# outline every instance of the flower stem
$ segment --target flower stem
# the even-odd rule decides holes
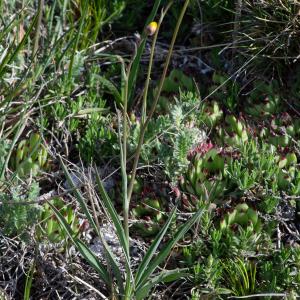
[[[143,145],[144,137],[147,127],[155,111],[162,89],[167,72],[170,61],[173,51],[174,46],[179,30],[179,28],[182,22],[183,17],[189,4],[189,0],[186,0],[184,4],[182,9],[174,31],[168,52],[165,64],[159,85],[158,90],[155,96],[154,101],[150,110],[149,114],[142,127],[140,132],[138,144],[134,159],[133,167],[127,195],[127,200],[129,203],[132,195],[135,177],[142,146]],[[162,16],[166,15],[163,11]],[[170,2],[167,8],[172,4]],[[159,29],[160,24],[159,22],[158,27]]]

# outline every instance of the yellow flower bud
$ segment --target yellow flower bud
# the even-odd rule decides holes
[[[150,23],[146,28],[146,34],[150,36],[152,36],[156,31],[158,26],[157,22],[154,22],[154,21]]]

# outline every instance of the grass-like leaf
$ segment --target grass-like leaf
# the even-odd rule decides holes
[[[29,273],[27,277],[26,275],[26,279],[24,293],[24,298],[22,299],[26,300],[29,300],[30,298],[30,293],[32,285],[33,276],[35,269],[35,261],[34,261],[29,270]]]
[[[121,272],[116,261],[115,255],[113,253],[104,238],[100,230],[97,226],[91,214],[83,197],[80,192],[75,186],[72,180],[71,176],[68,171],[62,160],[61,159],[61,163],[66,177],[68,181],[72,188],[74,188],[74,192],[82,210],[95,231],[99,237],[105,250],[105,253],[107,262],[112,269],[117,280],[120,291],[121,292],[123,292],[124,287],[123,286],[123,280],[121,274]]]
[[[24,112],[20,119],[20,122],[17,123],[17,128],[15,133],[7,155],[5,159],[5,161],[1,169],[0,170],[0,182],[4,177],[4,175],[8,164],[14,148],[19,138],[24,130],[26,126],[27,119],[29,118],[29,115],[26,115],[25,112]]]
[[[87,13],[87,2],[83,2],[83,13],[80,19],[79,26],[79,28],[76,34],[76,37],[72,53],[71,54],[70,62],[69,66],[68,75],[68,79],[71,80],[73,67],[75,56],[77,50],[80,37],[81,34],[83,29],[84,23],[84,19]]]
[[[72,178],[67,168],[63,162],[61,158],[60,157],[60,162],[62,167],[68,183],[74,191],[76,198],[79,203],[82,210],[88,220],[89,223],[98,235],[99,235],[99,229],[96,224],[88,208],[85,200],[80,192],[76,187],[73,182]]]
[[[73,243],[81,254],[88,262],[100,276],[103,281],[109,286],[111,285],[111,279],[108,272],[107,273],[106,267],[102,264],[88,247],[87,245],[86,245],[80,240],[76,237],[70,226],[66,221],[64,217],[54,205],[49,202],[48,201],[49,206],[50,206],[59,222],[59,223],[65,231]]]
[[[103,207],[106,211],[111,219],[115,227],[116,233],[118,237],[125,256],[127,267],[130,268],[129,259],[129,245],[125,235],[124,229],[122,225],[122,223],[115,209],[111,200],[107,194],[101,180],[98,172],[96,167],[96,180],[99,190],[101,198],[103,202]]]
[[[156,276],[147,281],[147,283],[141,288],[137,291],[136,295],[136,299],[139,300],[146,299],[146,298],[153,287],[157,284],[161,282],[170,282],[189,276],[190,274],[188,271],[188,267],[183,269],[165,270],[160,272],[159,275]]]
[[[185,224],[181,225],[174,235],[170,240],[153,260],[148,263],[143,265],[142,269],[140,269],[138,275],[138,279],[136,283],[137,287],[137,290],[143,286],[152,274],[156,269],[167,257],[170,253],[174,245],[181,239],[182,239],[185,234],[195,223],[203,213],[203,210],[200,210],[194,214]],[[156,249],[159,245],[155,245]],[[152,248],[147,251],[152,251]]]
[[[174,218],[176,211],[176,207],[174,207],[168,219],[159,233],[152,243],[144,257],[138,268],[135,278],[137,284],[139,283],[153,256],[155,255],[156,251],[165,235],[171,223]]]
[[[109,91],[109,93],[113,95],[114,99],[120,107],[123,103],[122,98],[120,93],[119,92],[117,88],[111,81],[107,79],[103,76],[100,75],[96,77],[98,78],[100,83]]]
[[[13,41],[10,47],[10,50],[8,50],[6,55],[5,58],[4,56],[0,65],[0,79],[1,79],[6,70],[7,65],[9,65],[12,61],[22,49],[25,43],[33,29],[36,23],[38,18],[38,14],[37,13],[29,27],[20,43],[19,43],[14,51],[12,51],[14,42]]]
[[[20,25],[22,21],[22,19],[18,19],[16,14],[16,16],[7,24],[5,24],[5,20],[2,18],[1,17],[2,24],[5,26],[1,29],[0,36],[0,37],[1,42],[4,38],[4,37],[8,35],[10,30],[12,30],[13,27],[16,27]],[[24,10],[23,8],[20,12],[20,15]],[[0,63],[2,60],[3,59],[0,59]],[[2,57],[2,54],[1,55]]]

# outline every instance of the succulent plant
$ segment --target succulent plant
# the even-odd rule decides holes
[[[252,104],[253,103],[257,103],[257,104],[246,106],[245,111],[250,115],[258,118],[262,118],[267,117],[276,113],[280,110],[280,98],[276,92],[275,93],[274,88],[272,85],[265,83],[257,83],[254,90],[253,91],[250,96]]]
[[[267,138],[270,134],[270,132],[269,128],[266,127],[262,127],[259,131],[259,132],[258,136],[262,139],[263,139]]]
[[[39,171],[47,166],[48,159],[48,155],[47,151],[45,147],[42,143],[40,135],[37,133],[32,133],[29,138],[24,140],[20,141],[18,145],[12,160],[11,162],[13,167],[17,172],[19,176],[23,177],[32,174],[33,176],[37,175]]]
[[[283,190],[287,190],[289,187],[292,181],[293,177],[290,173],[289,171],[293,171],[293,169],[288,169],[290,170],[288,171],[284,170],[280,169],[277,177],[277,181],[279,189]]]
[[[269,143],[277,147],[286,147],[291,145],[291,140],[297,138],[300,134],[300,121],[297,119],[293,120],[293,119],[287,112],[273,116],[268,128],[264,126],[260,131],[259,136],[263,139],[267,139]]]
[[[300,120],[298,119],[297,119],[293,121],[293,124],[295,132],[296,135],[300,135]]]
[[[196,201],[201,201],[210,202],[215,200],[223,195],[225,190],[226,190],[227,182],[224,178],[225,158],[219,152],[216,148],[211,148],[208,152],[204,153],[199,153],[193,157],[187,171],[186,175],[180,178],[180,185],[182,190],[191,198],[189,202],[185,197],[184,202],[184,206],[189,206],[188,203],[190,203],[191,210]],[[195,202],[195,197],[197,199]]]
[[[143,203],[139,203],[137,206],[132,209],[132,213],[138,220],[131,226],[136,230],[143,236],[151,236],[157,233],[161,227],[160,222],[163,221],[163,214],[160,212],[164,209],[160,199],[147,198],[143,200]]]
[[[291,140],[289,136],[285,134],[282,135],[282,134],[271,133],[269,136],[268,140],[269,142],[270,143],[277,147],[286,147],[290,145]]]
[[[139,178],[135,178],[133,186],[133,192],[136,193],[140,193],[142,190],[142,184]],[[131,178],[131,175],[128,175],[127,177],[127,181],[130,182]]]
[[[139,221],[141,222],[134,223],[133,226],[134,230],[136,230],[140,235],[144,237],[148,237],[156,235],[159,231],[161,227],[160,224],[155,223],[150,221],[143,221],[145,222]]]
[[[139,217],[149,216],[154,220],[159,222],[162,218],[162,216],[161,212],[162,206],[159,200],[157,199],[156,199],[147,198],[142,201],[144,202],[139,204],[134,208],[132,209],[133,215],[136,217],[141,218]]]
[[[38,236],[42,237],[45,236],[49,239],[50,242],[54,243],[58,243],[63,242],[67,238],[67,234],[65,232],[61,227],[59,222],[54,215],[53,211],[47,203],[43,206],[44,210],[41,216],[42,223],[37,231]],[[74,209],[70,204],[66,204],[61,198],[55,198],[53,203],[58,210],[64,215],[66,222],[70,225],[72,230],[75,234],[75,235],[79,234],[81,228],[78,217],[76,215]]]
[[[217,131],[222,144],[226,144],[229,146],[235,147],[239,147],[249,140],[248,135],[245,123],[242,119],[237,119],[235,116],[231,115],[227,115],[225,119],[225,127],[219,127]]]
[[[213,84],[209,87],[209,92],[214,98],[223,103],[225,107],[226,107],[231,111],[236,109],[238,101],[239,101],[240,85],[239,85],[237,80],[232,80],[229,76],[228,74],[218,72],[214,72],[214,73],[212,77]]]
[[[285,156],[278,159],[278,164],[279,170],[277,176],[277,181],[279,189],[284,190],[288,190],[290,187],[295,190],[297,183],[295,187],[294,181],[297,181],[297,177],[298,173],[296,173],[296,165],[298,160],[296,154],[292,152],[290,152],[285,155]]]
[[[298,171],[295,175],[293,182],[291,184],[291,189],[290,191],[292,195],[294,195],[299,196],[300,194],[300,172]],[[300,206],[300,201],[298,201],[299,203]]]
[[[297,164],[297,157],[295,153],[293,152],[289,153],[287,153],[285,157],[282,157],[279,161],[279,168],[283,168],[292,166]]]
[[[158,105],[158,109],[159,111],[168,112],[171,110],[171,103],[170,103],[168,95],[173,94],[171,95],[177,94],[182,91],[188,91],[193,93],[197,93],[197,88],[193,80],[193,79],[186,75],[185,75],[183,71],[179,69],[173,69],[167,77],[165,78],[164,83],[162,89],[162,94],[159,99]],[[157,93],[158,87],[156,87],[152,92],[153,96]]]
[[[223,115],[223,111],[220,109],[219,104],[215,101],[210,102],[212,103],[205,102],[203,105],[203,113],[201,116],[201,120],[205,125],[209,127],[213,127],[218,124],[221,119]]]
[[[222,230],[226,230],[230,229],[234,224],[239,225],[244,228],[249,226],[253,226],[253,229],[258,233],[261,229],[261,222],[259,219],[257,212],[251,208],[245,203],[240,203],[242,204],[238,204],[232,212],[227,214],[224,218],[220,223],[220,229]]]
[[[195,91],[196,88],[193,79],[186,75],[179,69],[175,69],[171,71],[169,76],[165,79],[163,86],[163,92],[172,93],[179,92],[180,89],[191,91]]]

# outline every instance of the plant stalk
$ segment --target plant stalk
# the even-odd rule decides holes
[[[163,13],[161,15],[155,34],[153,38],[151,49],[147,75],[144,92],[143,98],[142,113],[142,122],[140,123],[144,124],[146,119],[147,109],[147,102],[149,86],[151,78],[151,73],[153,64],[153,60],[154,56],[156,43],[160,26],[162,22],[165,15],[172,3],[173,2],[170,2]]]
[[[125,167],[125,176],[126,174],[126,164],[127,156],[126,158],[127,136],[127,124],[126,120],[127,116],[128,96],[128,80],[130,73],[132,62],[128,68],[127,72],[128,76],[124,73],[122,77],[126,78],[123,99],[124,99],[123,108],[123,137],[122,156],[122,160],[123,170]],[[143,110],[146,109],[146,105],[147,97],[149,86],[154,54],[155,50],[155,46],[160,26],[166,13],[171,6],[172,2],[170,2],[162,13],[159,21],[157,29],[154,36],[151,51],[145,88],[144,93],[144,97]],[[128,197],[127,178],[124,178],[123,181],[126,180],[126,184],[123,183],[124,187],[123,186],[124,198],[123,208],[124,222],[124,227],[126,238],[129,244],[129,208],[132,191],[131,190],[130,197]],[[133,185],[135,178],[131,178],[130,183],[133,189]]]
[[[123,104],[123,135],[122,154],[122,158],[121,156],[122,162],[121,161],[122,169],[123,191],[124,197],[123,207],[124,223],[124,227],[126,238],[129,246],[129,202],[127,196],[127,176],[126,171],[127,149],[127,116],[128,94],[128,79],[127,75],[124,69],[123,76],[125,83],[123,99],[124,99]],[[128,72],[130,72],[130,65],[128,68]],[[129,251],[129,247],[127,250]]]
[[[185,13],[189,3],[189,0],[186,0],[184,4],[182,9],[174,31],[167,56],[166,62],[164,67],[162,76],[159,85],[158,90],[155,96],[154,101],[151,108],[148,116],[145,122],[142,126],[139,138],[137,149],[135,155],[132,171],[131,178],[128,189],[127,200],[130,201],[132,195],[134,182],[139,159],[144,139],[144,136],[148,125],[154,113],[160,96],[168,68],[173,51],[174,46],[179,30],[181,24]]]
[[[36,61],[36,55],[38,50],[40,37],[41,26],[42,18],[43,14],[44,0],[39,0],[38,5],[38,18],[36,26],[34,41],[34,45],[32,55],[32,59],[35,64]]]

